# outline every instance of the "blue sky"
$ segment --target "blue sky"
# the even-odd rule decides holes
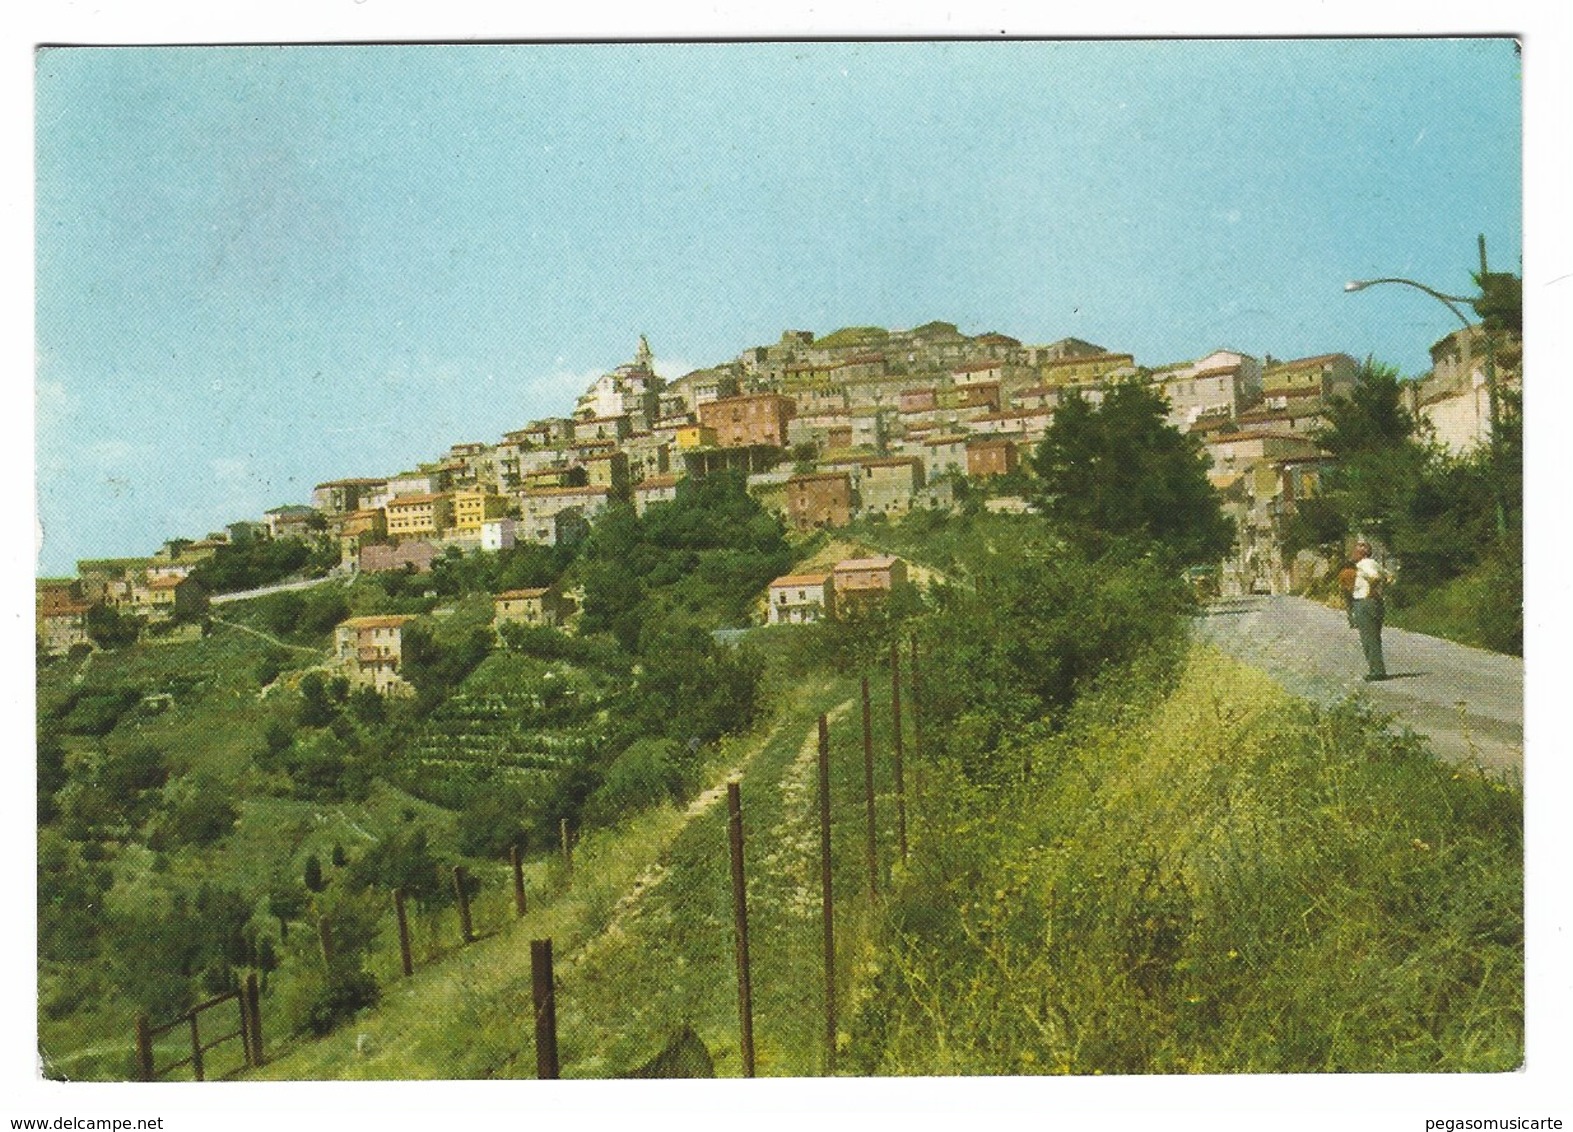
[[[938,318],[1039,343],[1074,334],[1159,365],[1227,346],[1285,358],[1341,349],[1420,373],[1452,316],[1426,296],[1397,287],[1344,295],[1346,278],[1404,274],[1455,294],[1469,290],[1477,232],[1486,235],[1494,266],[1521,270],[1520,72],[1509,41],[1405,40],[61,49],[37,56],[37,461],[42,573],[68,573],[78,557],[138,553],[307,496],[321,479],[396,472],[464,440],[490,440],[536,416],[565,413],[590,377],[629,358],[643,332],[668,376],[727,359],[792,327],[825,333],[849,323],[907,327]]]

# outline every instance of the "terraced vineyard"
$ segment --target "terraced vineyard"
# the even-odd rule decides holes
[[[514,652],[500,651],[490,656],[466,683],[463,690],[449,698],[430,717],[408,747],[405,766],[412,774],[440,770],[443,775],[544,784],[549,777],[581,764],[606,743],[609,714],[606,704],[613,689],[611,676],[558,661],[548,662]]]

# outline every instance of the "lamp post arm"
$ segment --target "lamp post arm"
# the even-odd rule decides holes
[[[1461,303],[1472,303],[1473,300],[1456,296],[1448,296],[1426,285],[1410,279],[1397,277],[1386,277],[1363,281],[1350,289],[1359,290],[1373,285],[1390,283],[1405,285],[1424,292],[1446,305],[1467,329],[1473,325],[1456,304]]]

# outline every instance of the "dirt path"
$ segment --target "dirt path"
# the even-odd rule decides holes
[[[304,646],[294,645],[284,641],[273,635],[239,623],[227,621],[210,615],[210,622],[245,632],[262,639],[278,647],[311,654],[320,657],[325,656],[321,650]]]
[[[527,1035],[522,1041],[519,1020],[529,1012],[530,968],[524,937],[556,939],[560,1032],[578,1076],[609,1075],[637,1061],[627,1043],[609,1049],[631,1030],[682,1019],[689,1004],[703,1013],[705,996],[717,995],[735,1011],[727,981],[707,973],[731,970],[730,921],[720,914],[728,899],[726,852],[716,853],[712,827],[725,823],[718,806],[732,777],[755,780],[749,805],[760,831],[773,823],[765,818],[783,763],[802,753],[794,738],[806,730],[805,748],[812,751],[813,715],[838,693],[840,714],[852,707],[843,690],[827,686],[801,688],[767,730],[738,744],[717,781],[677,813],[652,812],[586,839],[572,886],[540,889],[526,920],[514,920],[509,909],[498,930],[385,986],[381,1004],[321,1040],[292,1042],[253,1077],[276,1079],[406,1079],[532,1075]],[[705,977],[684,977],[684,971],[707,971]]]
[[[1261,596],[1216,602],[1196,622],[1198,636],[1241,660],[1266,670],[1293,692],[1322,703],[1357,693],[1427,738],[1438,757],[1453,763],[1480,766],[1501,773],[1522,773],[1524,763],[1524,679],[1522,659],[1484,651],[1410,631],[1387,627],[1382,636],[1390,679],[1366,684],[1360,642],[1342,612],[1301,598]]]
[[[625,924],[637,914],[642,903],[665,879],[669,871],[666,861],[658,859],[650,864],[619,900],[608,924],[601,934],[589,940],[569,960],[570,964],[581,962],[598,948],[623,936]],[[774,725],[765,735],[752,745],[744,758],[723,774],[718,782],[694,798],[685,809],[680,832],[715,806],[727,794],[727,783],[744,777],[750,764],[790,723],[790,717],[785,717]],[[791,780],[806,779],[807,769],[817,753],[817,727],[810,730],[789,772]],[[846,700],[827,713],[832,723],[845,715],[852,707],[852,700]],[[783,795],[792,788],[783,782]]]
[[[302,591],[335,581],[345,584],[349,583],[351,577],[341,574],[330,574],[320,577],[266,586],[249,590],[215,594],[209,598],[210,606],[245,600],[277,593]]]

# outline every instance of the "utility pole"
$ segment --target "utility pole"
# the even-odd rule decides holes
[[[1507,537],[1506,509],[1502,495],[1502,471],[1503,465],[1500,429],[1500,414],[1495,362],[1495,334],[1482,314],[1482,330],[1486,347],[1485,374],[1488,396],[1492,486],[1498,541],[1505,542]],[[1489,271],[1484,233],[1479,233],[1478,238],[1480,265],[1480,286],[1485,297]]]

